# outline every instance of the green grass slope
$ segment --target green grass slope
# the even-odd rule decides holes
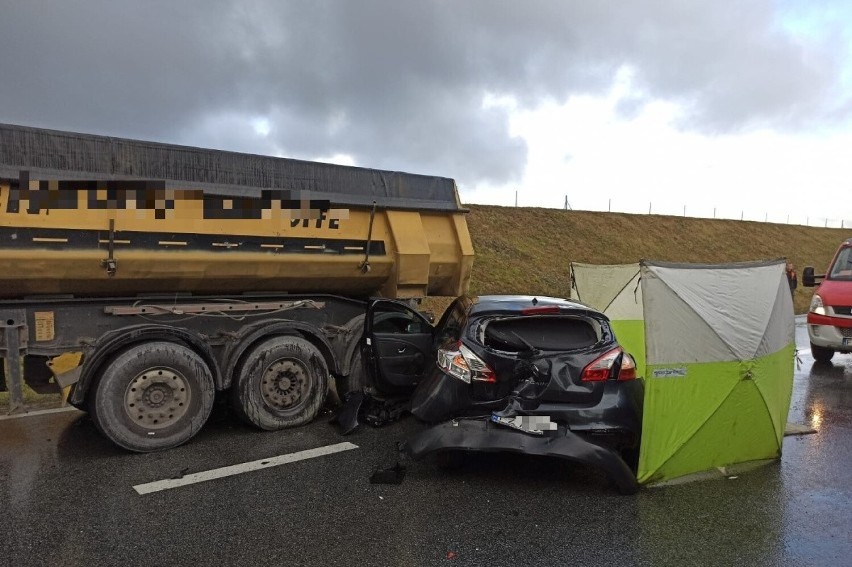
[[[576,262],[611,264],[636,262],[641,259],[701,263],[715,263],[787,258],[794,263],[799,274],[800,286],[795,295],[796,312],[806,312],[813,290],[801,286],[801,274],[805,265],[812,265],[819,271],[826,268],[841,241],[852,236],[852,230],[809,227],[744,221],[700,219],[684,217],[472,205],[467,219],[476,253],[470,291],[474,295],[493,293],[514,293],[547,295],[565,297],[569,295],[569,263]]]

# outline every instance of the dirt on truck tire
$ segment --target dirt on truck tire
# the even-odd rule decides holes
[[[265,430],[277,430],[305,424],[313,420],[323,405],[328,389],[329,371],[325,360],[317,348],[305,338],[291,336],[281,336],[264,341],[252,349],[245,358],[238,371],[235,384],[232,388],[232,402],[237,413],[245,422]]]
[[[130,451],[147,452],[169,449],[188,441],[201,429],[211,412],[214,396],[214,382],[210,369],[198,354],[183,345],[162,341],[134,345],[115,356],[107,365],[96,384],[94,399],[89,408],[94,422],[100,432],[118,445]]]

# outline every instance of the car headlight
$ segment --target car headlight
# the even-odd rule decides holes
[[[823,302],[821,298],[818,294],[814,294],[810,306],[809,311],[813,313],[821,315],[825,315],[825,310]]]

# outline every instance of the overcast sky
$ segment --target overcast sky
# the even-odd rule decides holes
[[[516,190],[520,206],[563,207],[566,196],[574,209],[680,214],[747,219],[852,226],[852,3],[848,0],[694,0],[609,1],[319,0],[77,1],[1,0],[0,122],[391,169],[456,178],[464,202],[514,205]]]

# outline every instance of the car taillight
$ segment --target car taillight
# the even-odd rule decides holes
[[[621,348],[617,347],[609,351],[584,368],[581,378],[582,382],[589,382],[604,381],[612,377],[620,381],[632,380],[636,378],[636,365],[634,359]],[[620,355],[622,357],[620,370],[618,376],[612,376],[613,368]]]
[[[460,342],[447,349],[438,349],[437,356],[437,361],[439,368],[452,377],[459,379],[469,384],[473,381],[492,383],[496,382],[494,371],[468,348]]]
[[[618,381],[624,381],[636,379],[636,365],[635,361],[631,355],[624,352],[618,377]]]
[[[558,306],[544,306],[540,307],[535,307],[523,308],[521,311],[522,315],[532,315],[555,314],[559,314],[560,310]]]

